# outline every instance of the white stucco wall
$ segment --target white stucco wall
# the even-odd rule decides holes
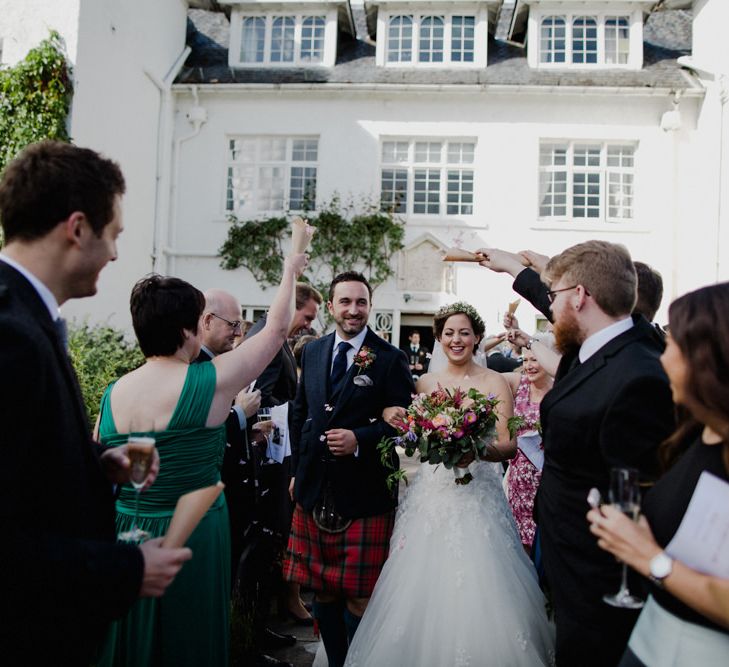
[[[157,192],[166,179],[168,151],[163,148],[171,116],[168,90],[170,81],[164,80],[185,47],[186,3],[178,0],[81,0],[81,17],[74,77],[75,85],[71,123],[71,134],[75,143],[98,150],[120,163],[126,179],[127,191],[123,201],[124,231],[119,240],[119,259],[104,269],[99,280],[99,292],[95,297],[69,302],[64,308],[65,316],[110,322],[115,325],[130,328],[128,305],[129,295],[134,281],[152,270],[154,228],[158,202]]]
[[[2,42],[2,63],[12,65],[23,59],[31,49],[48,36],[50,30],[56,30],[64,39],[70,59],[75,62],[78,41],[80,0],[55,0],[51,3],[47,0],[0,0],[0,38]]]
[[[667,295],[674,291],[674,282],[695,286],[708,282],[700,269],[711,249],[699,231],[703,222],[692,217],[686,219],[671,195],[681,186],[680,143],[691,139],[698,100],[683,99],[684,124],[678,134],[664,132],[659,126],[662,113],[672,107],[669,95],[627,97],[619,95],[518,94],[487,91],[453,92],[337,91],[227,90],[199,90],[200,102],[209,116],[198,136],[186,142],[179,156],[179,180],[175,193],[175,218],[170,230],[169,271],[205,288],[217,286],[231,290],[244,304],[268,304],[272,291],[261,291],[245,270],[223,272],[214,256],[224,239],[228,226],[223,213],[225,178],[226,136],[241,134],[310,134],[319,136],[318,200],[325,201],[336,191],[344,198],[377,193],[379,188],[379,141],[382,136],[473,137],[477,139],[475,215],[408,221],[405,245],[428,231],[449,246],[462,234],[466,247],[489,245],[516,250],[530,248],[551,255],[577,242],[597,237],[626,244],[634,257],[652,265],[664,275]],[[545,138],[634,141],[638,143],[635,221],[627,225],[546,225],[537,221],[539,140]],[[509,279],[472,266],[457,267],[457,296],[473,302],[483,313],[491,331],[498,329],[506,305],[514,299]],[[433,310],[450,298],[440,294],[433,302],[404,302],[393,281],[376,292],[376,307],[406,313]],[[178,87],[175,133],[183,136],[191,131],[185,116],[192,102],[189,89]],[[693,268],[684,275],[674,276],[673,265],[678,243],[691,242]],[[524,303],[519,312],[526,327],[533,326],[533,311]],[[685,235],[674,235],[674,227],[690,229]]]

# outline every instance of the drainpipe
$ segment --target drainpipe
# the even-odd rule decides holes
[[[156,152],[153,233],[151,258],[152,262],[152,271],[160,273],[159,254],[160,237],[162,222],[165,218],[164,211],[168,204],[166,197],[162,196],[167,171],[163,166],[169,164],[169,150],[170,142],[169,137],[172,127],[172,101],[171,86],[173,82],[191,51],[190,46],[185,46],[163,78],[159,79],[154,73],[144,68],[143,72],[158,90],[160,95],[160,101],[157,122],[157,148]]]
[[[176,217],[181,146],[185,142],[195,137],[200,133],[202,125],[207,121],[207,110],[201,106],[197,86],[193,84],[191,91],[194,102],[192,107],[188,110],[186,117],[194,129],[188,134],[177,138],[174,143],[174,151],[172,173],[172,180],[170,190],[170,210],[167,227],[168,235],[167,240],[168,244],[162,247],[162,253],[165,257],[165,262],[167,266],[176,255],[175,248],[177,244],[174,240],[169,238],[169,232],[174,228]]]

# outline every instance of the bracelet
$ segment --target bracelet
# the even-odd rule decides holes
[[[532,346],[532,345],[535,341],[536,340],[532,337],[530,337],[527,341],[526,345],[524,346],[527,350],[531,350]]]

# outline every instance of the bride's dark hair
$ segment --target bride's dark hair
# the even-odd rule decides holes
[[[680,350],[688,368],[686,391],[690,399],[691,406],[679,406],[680,425],[677,431],[662,444],[659,453],[664,467],[668,467],[678,458],[693,435],[699,432],[708,415],[713,418],[711,426],[724,440],[724,464],[729,471],[729,343],[725,332],[729,329],[729,282],[704,287],[674,300],[669,309],[669,334]]]
[[[471,323],[471,326],[478,340],[473,352],[475,353],[479,343],[485,333],[485,323],[477,312],[474,307],[465,302],[457,302],[443,307],[434,315],[433,330],[435,338],[440,341],[446,321],[453,315],[462,314],[466,316]]]

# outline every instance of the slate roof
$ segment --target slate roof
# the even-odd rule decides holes
[[[288,68],[231,68],[227,65],[230,24],[224,13],[191,8],[188,13],[187,43],[193,49],[175,82],[179,84],[324,84],[469,85],[604,87],[676,89],[698,87],[676,62],[677,57],[691,53],[691,12],[683,10],[661,11],[650,15],[644,30],[644,65],[642,71],[612,70],[535,70],[528,66],[525,51],[522,47],[489,37],[487,68],[480,70],[441,69],[396,69],[375,67],[375,45],[366,38],[365,14],[362,6],[353,6],[353,12],[359,39],[354,39],[340,32],[337,62],[334,67]]]

